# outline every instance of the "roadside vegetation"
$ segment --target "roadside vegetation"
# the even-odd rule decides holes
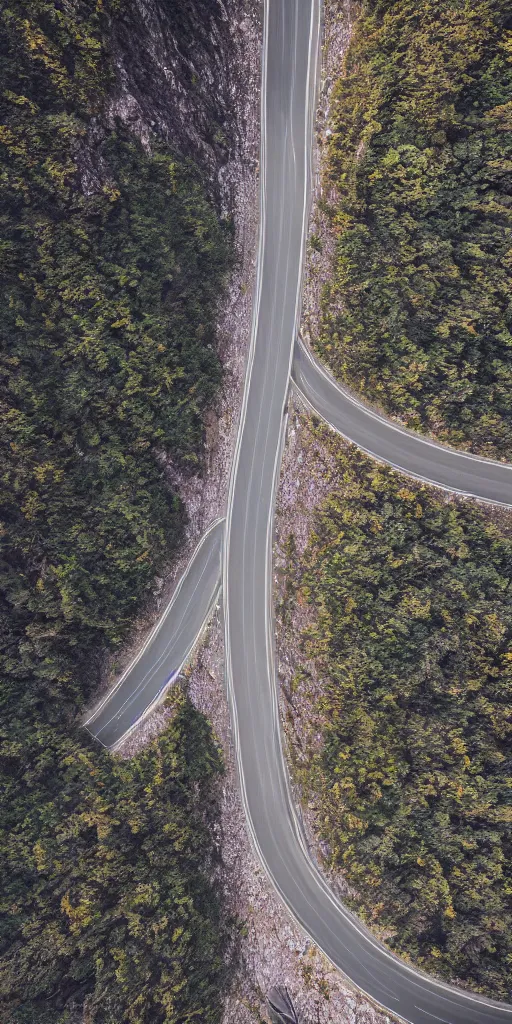
[[[293,716],[302,706],[300,735],[310,737],[292,746],[295,771],[305,798],[315,804],[319,837],[328,844],[328,858],[353,889],[353,906],[393,949],[428,971],[460,981],[492,996],[510,999],[512,982],[512,860],[511,856],[512,786],[512,542],[510,531],[490,521],[476,506],[448,500],[378,465],[318,427],[311,444],[322,451],[332,477],[331,493],[316,510],[307,549],[298,560],[292,534],[288,543],[287,615],[309,606],[309,623],[302,635],[298,671],[294,676],[289,697]]]
[[[165,451],[182,469],[202,462],[203,412],[215,397],[221,374],[213,338],[217,303],[230,262],[230,240],[196,168],[152,140],[150,149],[104,119],[105,100],[114,78],[108,44],[111,21],[121,7],[115,0],[85,0],[71,5],[50,0],[12,1],[0,12],[0,376],[0,524],[2,555],[0,566],[2,834],[1,1006],[4,1020],[53,1024],[81,1018],[101,1022],[217,1021],[227,932],[210,877],[214,852],[210,826],[221,763],[208,727],[184,699],[166,735],[128,765],[113,761],[75,729],[76,717],[98,683],[102,654],[121,643],[160,566],[179,545],[185,518],[180,500],[166,482],[157,455]]]
[[[512,458],[512,360],[510,310],[512,43],[512,19],[508,0],[450,0],[441,4],[435,0],[364,0],[356,21],[342,76],[333,86],[323,211],[335,239],[335,260],[323,298],[323,321],[313,344],[342,381],[406,423],[450,443],[501,457]]]
[[[61,707],[17,717],[3,737],[1,760],[3,797],[0,834],[2,873],[0,944],[0,1003],[2,1019],[10,1024],[64,1024],[85,1019],[100,1024],[180,1024],[197,1019],[213,1024],[221,1019],[220,993],[228,978],[232,937],[213,880],[216,858],[211,835],[218,812],[217,793],[222,764],[208,724],[182,696],[171,724],[160,738],[130,762],[114,759],[67,726]]]

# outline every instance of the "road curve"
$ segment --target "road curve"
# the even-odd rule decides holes
[[[450,491],[496,504],[512,506],[512,466],[464,453],[441,445],[403,428],[365,406],[340,385],[315,358],[299,338],[295,346],[292,373],[293,384],[312,410],[338,432],[370,455],[410,476]]]
[[[131,730],[162,698],[167,687],[178,674],[188,658],[214,606],[220,589],[221,557],[226,520],[221,519],[214,522],[201,539],[167,607],[141,650],[113,689],[106,694],[84,721],[86,729],[105,746],[112,750],[128,735]]]
[[[512,1024],[512,1007],[488,1001],[433,980],[393,957],[336,899],[310,859],[291,798],[281,742],[275,672],[272,611],[272,544],[274,499],[280,461],[290,368],[299,315],[301,271],[310,180],[309,157],[311,150],[319,40],[320,0],[265,0],[262,106],[260,237],[252,338],[241,420],[230,487],[223,566],[227,683],[243,801],[253,842],[274,885],[291,912],[330,960],[362,990],[395,1014],[415,1024],[505,1024]]]

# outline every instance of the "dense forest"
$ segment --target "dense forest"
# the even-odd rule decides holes
[[[85,1020],[99,1024],[183,1024],[198,1020],[213,1024],[220,1020],[220,991],[227,980],[233,940],[212,880],[216,864],[211,831],[218,812],[216,781],[221,771],[220,759],[207,723],[182,695],[173,722],[160,739],[131,761],[117,760],[40,714],[37,721],[26,715],[24,723],[3,737],[1,759],[3,796],[0,833],[2,877],[0,940],[0,1007],[2,1020],[14,1024],[73,1024]]]
[[[302,637],[302,667],[293,681],[292,691],[313,700],[309,744],[295,750],[295,766],[306,795],[317,803],[320,834],[329,844],[331,861],[357,893],[354,905],[395,951],[411,957],[422,968],[466,983],[490,995],[510,999],[512,991],[512,756],[512,711],[510,695],[512,676],[512,538],[472,505],[446,500],[382,467],[343,444],[325,429],[318,428],[312,443],[332,474],[332,492],[316,511],[307,548],[299,564],[289,561],[289,599],[310,605],[312,620]]]
[[[511,185],[512,151],[512,15],[508,0],[363,0],[341,77],[333,87],[324,194],[321,204],[334,240],[335,260],[323,298],[323,320],[315,345],[341,379],[410,426],[430,432],[445,441],[509,459],[512,455],[512,374],[510,302]]]
[[[115,762],[90,743],[73,723],[98,682],[101,654],[121,642],[161,563],[171,556],[181,538],[184,516],[179,497],[165,482],[157,455],[165,450],[182,467],[201,465],[204,410],[216,396],[221,370],[215,350],[214,325],[218,300],[230,262],[230,237],[196,165],[157,138],[141,141],[103,113],[116,75],[109,43],[118,16],[126,18],[129,5],[113,0],[84,0],[71,4],[50,0],[10,0],[0,11],[0,400],[1,408],[0,469],[1,791],[2,924],[0,934],[2,1020],[42,1024],[73,1021],[86,1007],[90,1022],[217,1020],[226,940],[222,912],[209,879],[214,851],[208,823],[215,810],[214,782],[222,768],[207,725],[184,700],[167,735],[128,765]],[[189,4],[166,6],[176,31],[186,31]]]

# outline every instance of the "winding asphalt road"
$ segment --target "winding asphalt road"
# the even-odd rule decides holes
[[[290,369],[300,310],[300,288],[311,175],[310,166],[319,44],[320,0],[266,0],[263,60],[260,239],[252,343],[228,504],[224,567],[225,636],[228,689],[243,801],[253,841],[273,883],[293,915],[338,968],[380,1004],[414,1024],[485,1024],[512,1023],[512,1007],[491,1003],[422,975],[391,955],[336,899],[309,857],[290,792],[281,742],[276,685],[272,612],[272,546],[274,498],[280,463]]]
[[[299,339],[295,346],[292,376],[294,386],[313,411],[319,415],[338,432],[374,457],[413,477],[450,491],[496,504],[512,506],[512,466],[482,458],[439,445],[403,428],[368,408],[339,384],[326,370]]]
[[[221,558],[225,525],[224,519],[218,519],[203,535],[167,607],[139,653],[123,674],[114,689],[110,691],[86,717],[83,724],[91,734],[110,750],[114,750],[161,699],[186,662],[217,600],[220,588]]]
[[[335,897],[310,858],[291,795],[281,743],[275,666],[272,609],[272,548],[274,503],[286,419],[285,410],[300,309],[300,288],[311,179],[310,163],[320,31],[320,0],[265,0],[262,100],[260,239],[252,337],[242,413],[229,494],[224,544],[221,523],[203,540],[167,611],[137,659],[86,723],[90,731],[112,749],[127,729],[155,703],[167,682],[179,672],[218,594],[218,560],[222,549],[227,684],[243,802],[253,843],[273,883],[292,914],[333,963],[364,992],[393,1013],[414,1024],[512,1024],[512,1008],[437,982],[392,956]],[[512,502],[507,467],[441,449],[408,433],[401,432],[351,399],[298,349],[295,354],[294,380],[307,400],[340,432],[381,459],[442,486],[506,503]]]

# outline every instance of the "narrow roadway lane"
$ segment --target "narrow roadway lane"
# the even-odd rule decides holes
[[[265,11],[261,175],[261,233],[251,354],[229,498],[224,566],[225,633],[228,688],[243,800],[253,841],[274,884],[289,909],[321,949],[360,988],[393,1012],[416,1024],[502,1024],[512,1024],[512,1007],[491,1003],[428,978],[391,956],[335,898],[308,857],[290,794],[281,744],[274,660],[271,551],[275,487],[280,462],[284,412],[294,340],[298,323],[303,247],[310,179],[309,173],[319,36],[319,0],[267,0]]]
[[[113,750],[116,746],[161,698],[172,680],[177,676],[190,654],[204,625],[212,610],[220,589],[221,558],[225,521],[221,519],[212,524],[199,543],[165,611],[135,659],[121,677],[115,688],[106,694],[83,722],[89,732],[105,746]]]
[[[298,339],[295,346],[292,374],[293,383],[312,410],[343,436],[374,457],[411,476],[453,492],[475,497],[495,504],[512,505],[512,466],[464,453],[439,445],[403,428],[368,408],[339,384]]]

